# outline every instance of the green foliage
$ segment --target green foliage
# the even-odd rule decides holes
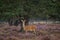
[[[49,18],[50,16],[48,15],[54,15],[52,16],[56,15],[56,19],[57,17],[60,21],[59,17],[60,19],[60,10],[59,12],[60,8],[60,1],[58,0],[0,0],[0,19],[5,19],[3,20],[7,19],[12,16],[21,15],[27,15],[32,18],[38,18],[36,17],[45,18]]]

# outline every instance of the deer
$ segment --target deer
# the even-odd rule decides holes
[[[23,28],[25,32],[31,31],[35,33],[36,33],[36,25],[25,25],[25,20],[21,20],[23,24]]]

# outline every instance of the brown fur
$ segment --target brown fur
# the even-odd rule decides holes
[[[36,30],[36,25],[28,25],[24,27],[24,29],[27,33],[27,31],[31,31],[35,32]]]

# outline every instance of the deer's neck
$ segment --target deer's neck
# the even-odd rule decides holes
[[[24,29],[25,25],[25,21],[22,21],[23,25],[22,25]]]

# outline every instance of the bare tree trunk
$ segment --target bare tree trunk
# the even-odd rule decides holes
[[[11,27],[13,24],[13,23],[12,19],[13,21],[12,17],[8,19],[8,22]]]

